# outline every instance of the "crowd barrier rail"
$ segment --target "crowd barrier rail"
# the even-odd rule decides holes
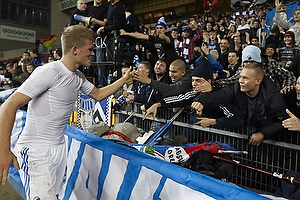
[[[293,171],[300,172],[300,133],[287,131],[283,133],[276,135],[271,139],[264,140],[260,146],[249,145],[248,142],[249,136],[243,133],[243,128],[223,130],[225,129],[218,129],[214,127],[210,128],[203,128],[198,125],[192,125],[186,123],[190,115],[187,110],[180,115],[176,119],[173,123],[172,129],[162,137],[166,142],[170,141],[171,142],[175,135],[180,134],[187,136],[190,142],[196,142],[200,143],[210,141],[216,141],[226,143],[240,151],[248,151],[248,154],[244,155],[231,155],[232,159],[260,168],[284,174],[288,171]],[[239,167],[235,167],[234,173],[229,181],[240,186],[251,189],[273,194],[281,187],[281,183],[280,179],[263,174],[257,171],[246,169]],[[168,121],[174,114],[171,110],[166,109],[159,111],[156,119],[148,118],[143,120],[144,116],[139,109],[140,105],[136,104],[134,107],[134,113],[129,121],[137,127],[142,129],[147,132],[151,130],[156,131]],[[131,113],[126,111],[115,111],[116,119],[116,123],[122,123]]]
[[[216,194],[211,191],[206,191],[209,187],[196,185],[203,180],[207,180],[206,176],[201,174],[152,157],[137,151],[103,139],[74,127],[67,125],[66,134],[68,149],[68,172],[66,188],[63,191],[61,199],[82,199],[88,197],[88,199],[121,199],[139,199],[141,194],[135,187],[145,186],[139,180],[138,176],[147,176],[142,178],[144,181],[152,178],[153,173],[143,172],[142,174],[136,173],[130,173],[145,167],[154,170],[154,174],[158,173],[160,177],[164,177],[156,187],[150,186],[153,190],[148,195],[155,195],[152,199],[179,199],[175,195],[171,198],[167,194],[170,183],[170,191],[182,190],[183,193],[194,196],[205,194],[208,199],[241,199],[242,195],[252,196],[256,199],[261,197],[243,190],[233,188],[226,183],[221,181],[216,182],[213,178],[209,179],[214,183],[228,189],[228,191],[217,191]],[[244,128],[223,130],[214,127],[210,128],[202,128],[201,126],[188,124],[186,122],[190,115],[187,108],[176,119],[173,123],[172,129],[163,136],[164,140],[170,142],[176,134],[181,134],[185,135],[189,138],[189,142],[196,142],[217,141],[226,143],[238,150],[248,151],[248,155],[232,155],[232,159],[257,167],[283,174],[287,171],[299,171],[300,133],[287,131],[268,140],[264,140],[259,147],[253,146],[248,144],[248,136],[242,133]],[[232,183],[260,194],[265,193],[272,194],[281,187],[281,183],[279,179],[251,170],[236,167],[230,181]],[[153,130],[157,130],[165,124],[175,114],[170,110],[162,110],[158,112],[158,118],[154,120],[149,119],[143,120],[144,116],[139,109],[140,105],[134,104],[134,113],[125,111],[113,111],[116,123],[124,122],[125,120],[146,131]],[[26,118],[26,112],[22,111],[18,111],[12,134],[12,149],[24,126]],[[18,173],[12,174],[13,166],[9,174],[20,184]],[[172,189],[174,186],[173,181],[179,184],[177,189]],[[115,180],[118,180],[118,189],[115,188]],[[113,175],[115,173],[122,176],[117,177]],[[170,182],[166,182],[167,178],[170,178]],[[20,192],[24,197],[24,190]],[[193,193],[189,193],[191,187]],[[129,180],[130,185],[126,186]],[[193,175],[193,179],[188,178]],[[162,198],[161,194],[166,196]],[[241,192],[240,196],[236,195]],[[118,167],[120,163],[122,167]]]

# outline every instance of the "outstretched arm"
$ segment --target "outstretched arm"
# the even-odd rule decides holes
[[[131,32],[131,33],[124,31],[126,30],[121,29],[120,32],[121,37],[122,35],[126,35],[137,39],[148,40],[149,40],[149,35],[147,35],[137,32]]]
[[[90,21],[91,22],[93,22],[99,25],[100,26],[105,26],[105,25],[107,21],[107,19],[105,19],[102,21],[92,17]]]
[[[198,124],[204,128],[206,128],[212,125],[216,125],[217,124],[216,119],[203,117],[197,117],[196,119],[200,120],[199,121],[193,124],[196,125]]]
[[[142,72],[138,71],[133,71],[132,76],[134,81],[135,80],[145,84],[150,84],[151,80],[148,76],[148,75]]]
[[[131,78],[131,71],[132,67],[130,67],[130,69],[126,71],[126,72],[125,76],[121,78],[115,82],[114,83],[102,88],[97,88],[95,86],[89,94],[90,97],[98,101],[101,101],[117,91],[117,90],[125,84],[127,80]]]
[[[148,84],[152,87],[151,88],[156,90],[164,97],[162,98],[167,97],[177,95],[186,91],[191,88],[191,78],[190,76],[186,76],[182,77],[180,81],[179,81],[174,84],[170,84],[165,83],[155,80],[153,80],[149,78],[143,73],[136,71],[132,74],[134,80],[136,80],[142,83]]]
[[[225,106],[218,106],[218,109],[223,116],[218,118],[215,118],[214,114],[211,114],[215,112],[216,111],[211,110],[210,115],[209,113],[209,118],[203,117],[197,117],[197,119],[200,120],[196,123],[194,124],[199,124],[203,127],[205,128],[211,125],[215,125],[219,128],[232,128],[241,126],[244,124],[244,120],[243,113],[239,110],[240,109],[231,103]]]

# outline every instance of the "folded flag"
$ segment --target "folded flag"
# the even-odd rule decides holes
[[[227,150],[236,151],[236,149],[225,143],[214,141],[212,142],[207,142],[199,144],[195,146],[192,146],[188,147],[185,149],[186,153],[190,155],[191,156],[195,153],[199,151],[205,151],[214,154],[218,153],[219,150]]]
[[[57,40],[57,36],[55,35],[50,35],[49,37],[45,39],[41,39],[41,41],[43,44],[48,50],[49,51],[52,47],[56,41]]]
[[[218,4],[218,0],[213,0],[211,4],[208,0],[204,0],[203,2],[203,6],[204,12],[209,12]]]
[[[263,4],[268,0],[254,0],[249,7],[249,9],[253,7],[254,6],[258,5],[259,4]]]

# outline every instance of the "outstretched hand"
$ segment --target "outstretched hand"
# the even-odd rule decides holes
[[[293,85],[289,86],[285,86],[282,90],[281,88],[280,93],[285,94],[286,94],[291,91],[294,87]]]
[[[149,84],[151,81],[151,80],[146,73],[144,73],[140,71],[134,71],[132,74],[133,80],[135,80],[145,84]]]
[[[209,82],[203,78],[200,78],[202,83],[203,84],[200,84],[196,86],[195,85],[194,91],[197,93],[203,93],[210,92],[212,91],[212,87],[210,82]]]
[[[132,71],[131,73],[132,69],[132,66],[130,66],[130,67],[126,72],[124,76],[125,81],[126,83],[130,81],[131,79],[132,81]]]
[[[157,112],[157,108],[160,107],[161,104],[160,103],[156,103],[154,104],[148,109],[147,110],[144,118],[143,119],[143,120],[147,118],[145,117],[153,117],[153,121],[155,119]]]
[[[283,121],[282,124],[283,127],[286,128],[291,131],[300,131],[300,119],[298,118],[292,113],[287,109],[286,110],[287,114],[291,117],[290,118]]]

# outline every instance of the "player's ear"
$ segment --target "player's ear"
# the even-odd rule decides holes
[[[78,50],[76,46],[74,46],[71,48],[71,52],[76,55],[77,55],[77,52]]]

